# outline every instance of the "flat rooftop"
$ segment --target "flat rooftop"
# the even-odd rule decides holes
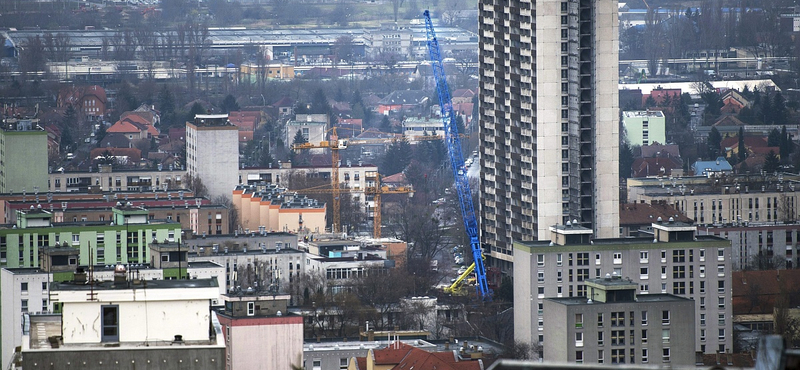
[[[142,285],[136,285],[137,288],[144,289],[174,289],[218,287],[217,279],[179,279],[177,280],[142,280]],[[56,291],[60,290],[64,291],[81,290],[126,290],[132,288],[126,283],[116,283],[112,281],[100,281],[93,284],[68,282],[60,283],[52,283],[51,289]]]

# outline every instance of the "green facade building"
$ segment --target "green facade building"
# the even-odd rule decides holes
[[[46,191],[48,187],[48,154],[47,133],[38,124],[38,120],[6,119],[0,127],[0,193],[17,192],[33,192],[37,190]]]
[[[70,246],[80,251],[78,265],[101,264],[146,264],[150,262],[150,244],[156,241],[160,243],[181,243],[181,224],[172,221],[148,219],[148,212],[144,208],[118,204],[113,210],[113,222],[74,222],[52,223],[52,213],[41,208],[24,211],[17,211],[17,223],[12,225],[0,225],[0,266],[12,268],[27,267],[39,267],[40,261],[39,254],[45,248],[55,246]]]

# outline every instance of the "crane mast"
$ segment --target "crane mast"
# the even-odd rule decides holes
[[[427,39],[427,44],[437,90],[442,119],[444,126],[444,138],[447,148],[455,185],[465,229],[468,236],[475,266],[474,270],[476,274],[476,286],[478,294],[486,299],[491,299],[491,293],[489,289],[484,264],[482,250],[479,239],[478,225],[472,200],[471,191],[464,162],[455,115],[453,111],[451,98],[445,75],[439,46],[428,10],[425,10],[424,15]]]

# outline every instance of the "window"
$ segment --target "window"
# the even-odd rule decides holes
[[[640,263],[648,263],[649,257],[649,252],[647,251],[640,251]]]
[[[540,316],[543,315],[543,303],[538,303],[538,313]]]
[[[578,328],[582,328],[583,326],[583,314],[578,313],[578,314],[575,315],[575,327]]]
[[[613,264],[622,264],[622,253],[620,252],[614,252],[613,255]]]
[[[612,360],[612,364],[621,364],[625,363],[625,349],[612,349],[611,352]]]
[[[542,271],[538,271],[537,276],[537,278],[538,282],[543,283],[544,281],[544,272]]]
[[[23,313],[29,312],[28,311],[28,300],[26,299],[22,299],[21,302],[21,309]]]
[[[541,331],[543,330],[544,321],[542,317],[539,317],[538,320],[538,330]]]
[[[544,265],[544,255],[542,254],[537,254],[537,264],[539,267],[543,267]]]
[[[725,287],[724,280],[719,280],[718,283],[718,293],[723,294],[725,293]]]
[[[617,331],[611,331],[611,344],[614,346],[621,345],[625,345],[625,332],[624,330],[621,330]]]
[[[705,260],[705,251],[704,249],[700,249],[699,252],[699,260],[700,262],[704,262]]]
[[[719,325],[725,325],[725,314],[723,313],[718,313],[718,321]]]
[[[718,261],[724,261],[724,249],[718,249]]]
[[[562,282],[563,280],[562,276],[562,272],[563,271],[559,270],[557,272],[557,282]]]
[[[602,364],[604,361],[604,351],[602,350],[598,350],[598,355],[597,360],[599,364]]]
[[[604,332],[602,331],[598,331],[597,334],[597,345],[599,346],[603,346],[604,342]]]
[[[661,279],[666,279],[667,275],[667,270],[666,266],[661,266]]]
[[[725,276],[725,272],[724,265],[720,264],[719,266],[718,264],[718,277],[723,277]]]
[[[700,278],[704,278],[705,276],[705,266],[703,265],[702,264],[699,268],[699,274]]]
[[[598,313],[597,316],[597,326],[599,327],[603,327],[603,322],[604,314],[602,313]]]
[[[648,311],[642,311],[641,314],[641,325],[643,326],[647,326],[648,323],[647,316]]]
[[[705,297],[700,297],[700,308],[701,310],[705,310],[706,308]]]
[[[685,261],[685,250],[674,250],[672,251],[673,263],[684,263]]]
[[[706,329],[701,329],[700,332],[700,339],[701,341],[705,341],[706,339]]]
[[[673,282],[673,294],[678,295],[682,295],[686,294],[686,289],[685,282]]]
[[[612,312],[611,315],[611,325],[612,327],[623,326],[625,325],[625,313],[623,312]]]
[[[669,343],[670,339],[670,330],[668,329],[663,329],[662,332],[662,343]]]
[[[102,329],[101,342],[119,342],[119,314],[117,305],[101,305],[102,321]]]
[[[670,362],[670,349],[668,348],[663,348],[662,351],[662,361],[666,363]]]
[[[661,253],[661,261],[662,263],[666,263],[666,258],[667,254],[666,250],[662,250]]]
[[[649,275],[649,268],[647,267],[641,267],[640,270],[640,279],[645,280],[649,278],[648,273]]]
[[[725,298],[723,296],[719,296],[721,297],[718,297],[718,308],[724,309],[725,307]]]
[[[575,346],[578,347],[583,347],[583,334],[582,332],[578,332],[576,333],[575,334]]]
[[[648,363],[648,348],[647,350],[646,348],[641,350],[642,355],[641,356],[641,362],[644,363]]]
[[[700,324],[701,326],[705,326],[706,324],[706,314],[702,313],[700,315]]]
[[[544,298],[544,287],[538,287],[538,298]]]
[[[48,300],[46,299],[42,299],[42,307],[41,311],[44,312],[48,312]]]
[[[312,362],[312,369],[315,370],[321,370],[321,359],[314,359]]]
[[[247,302],[247,315],[250,316],[254,316],[255,312],[255,302]]]
[[[557,266],[562,266],[562,254],[558,253],[560,254],[557,254],[557,256],[556,260]]]
[[[669,325],[670,323],[670,311],[666,310],[665,310],[663,311],[662,312],[662,325]]]
[[[601,263],[601,256],[598,252],[596,255],[595,262],[596,265],[600,265]]]
[[[583,351],[576,351],[576,363],[583,363]]]
[[[340,358],[340,369],[347,369],[348,367],[348,358]]]
[[[647,343],[648,339],[648,333],[647,329],[643,329],[642,331],[641,329],[641,343]]]
[[[78,234],[73,234],[72,237],[72,244],[75,245],[79,245],[80,243],[80,235]]]
[[[27,292],[28,290],[28,284],[27,282],[23,282],[19,285],[21,285],[21,291],[23,292]]]
[[[42,289],[43,291],[47,291],[48,287],[48,283],[46,282],[42,282]]]

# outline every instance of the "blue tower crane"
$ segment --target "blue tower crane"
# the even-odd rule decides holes
[[[481,245],[479,240],[478,225],[472,200],[470,187],[464,162],[455,115],[453,111],[451,98],[445,75],[439,46],[428,10],[424,10],[427,39],[427,44],[438,94],[442,120],[444,125],[444,138],[447,148],[452,171],[455,179],[456,188],[465,229],[469,238],[475,267],[477,293],[485,299],[491,299],[491,292],[488,286]]]

